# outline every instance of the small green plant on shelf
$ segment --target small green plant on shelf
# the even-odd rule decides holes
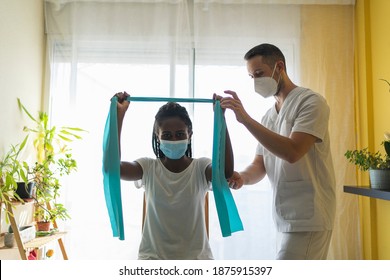
[[[45,112],[38,112],[38,117],[36,118],[25,108],[18,98],[19,109],[27,115],[34,123],[33,127],[25,127],[23,130],[34,137],[33,143],[37,157],[37,161],[29,170],[29,180],[34,182],[36,190],[34,198],[36,202],[36,211],[35,216],[38,221],[53,221],[56,219],[66,220],[70,218],[67,210],[65,206],[58,202],[61,192],[62,185],[61,181],[61,177],[68,175],[77,170],[77,163],[72,154],[72,149],[67,145],[72,141],[81,139],[80,133],[85,131],[83,129],[72,127],[58,127],[49,125],[49,115]]]
[[[65,205],[56,202],[53,208],[49,207],[46,205],[38,205],[38,207],[34,214],[38,221],[47,222],[52,222],[59,219],[62,220],[66,220],[70,218],[70,217],[67,210],[64,206]]]
[[[390,82],[388,80],[384,79],[378,79],[381,80],[387,83],[389,87],[389,93],[390,91]]]
[[[390,169],[390,133],[386,132],[384,136],[385,140],[381,143],[384,147],[386,154],[383,155],[379,150],[374,153],[371,152],[366,148],[359,150],[349,150],[344,154],[347,159],[352,163],[356,165],[360,170],[365,171],[372,169],[377,170],[383,170]],[[389,87],[389,93],[390,91],[390,82],[385,79],[379,79],[387,83]]]
[[[34,197],[36,204],[36,210],[34,214],[37,221],[41,222],[52,222],[57,219],[66,220],[70,218],[67,210],[63,204],[57,202],[58,197],[59,199],[62,185],[59,178],[72,172],[77,170],[77,165],[75,160],[71,156],[71,154],[66,154],[64,158],[60,158],[55,162],[50,155],[41,163],[36,162],[29,172],[30,176],[30,180],[34,182],[36,188]]]
[[[386,154],[384,155],[378,151],[374,153],[371,152],[366,148],[359,150],[349,150],[345,153],[345,157],[352,163],[356,165],[361,171],[366,171],[370,169],[379,169],[383,170],[386,169],[390,169],[390,133],[385,133],[385,140],[381,144],[385,147]]]

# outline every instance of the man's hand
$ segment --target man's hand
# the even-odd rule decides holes
[[[232,96],[230,97],[225,97],[221,99],[221,105],[222,109],[226,109],[226,108],[230,109],[235,113],[237,121],[241,123],[243,123],[247,120],[251,118],[245,110],[236,92],[228,90],[226,90],[223,92]]]
[[[228,180],[229,187],[233,189],[240,189],[243,185],[244,184],[243,180],[239,172],[234,171],[233,174]]]
[[[221,103],[221,101],[223,98],[222,96],[218,95],[215,93],[213,95],[214,104],[213,102],[213,110],[215,106],[215,100],[219,100]],[[227,108],[223,108],[221,105],[221,107],[223,114],[225,113],[226,109]]]

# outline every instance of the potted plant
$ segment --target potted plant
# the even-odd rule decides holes
[[[379,79],[387,83],[389,87],[389,93],[390,91],[390,82],[388,80],[384,79]]]
[[[59,219],[64,220],[66,220],[70,218],[70,217],[67,210],[64,206],[63,204],[58,203],[54,203],[54,207],[51,207],[50,204],[42,204],[37,205],[37,208],[34,214],[34,215],[37,220],[37,230],[41,232],[49,232],[51,227],[52,223]]]
[[[18,186],[18,182],[23,181],[25,184],[28,181],[27,176],[29,168],[26,162],[20,161],[19,156],[21,152],[24,148],[26,144],[28,137],[26,136],[22,142],[15,145],[11,145],[10,149],[1,157],[0,162],[0,201],[2,205],[4,204],[6,213],[8,213],[8,207],[12,206],[11,202],[16,199],[22,200],[16,192]]]
[[[47,228],[50,228],[51,223],[57,219],[66,220],[70,217],[67,210],[64,205],[58,202],[58,198],[60,197],[60,190],[61,188],[60,177],[64,175],[69,175],[71,172],[76,170],[77,166],[76,161],[71,156],[71,154],[65,154],[64,158],[60,157],[55,160],[52,155],[47,156],[42,163],[36,162],[34,166],[29,171],[30,176],[29,180],[34,182],[36,187],[34,197],[36,204],[34,215],[37,221],[37,226],[39,231],[48,231]]]
[[[69,143],[76,139],[82,139],[77,133],[85,131],[79,128],[67,127],[60,127],[50,126],[48,114],[44,112],[39,112],[38,117],[34,118],[18,99],[19,109],[25,113],[34,123],[34,127],[25,127],[24,131],[35,136],[33,143],[37,156],[37,160],[33,166],[28,170],[29,180],[35,182],[35,194],[34,198],[36,203],[36,208],[35,215],[38,225],[41,221],[48,222],[52,222],[56,219],[66,220],[70,217],[67,210],[64,205],[58,202],[62,185],[60,180],[62,176],[67,175],[77,170],[77,161],[73,158],[71,148],[67,147]]]
[[[345,153],[345,157],[350,161],[348,162],[354,163],[360,170],[365,171],[369,171],[370,184],[371,188],[379,189],[384,190],[390,189],[390,133],[385,133],[385,140],[380,144],[384,146],[386,154],[384,156],[378,151],[374,153],[369,152],[367,147],[361,150],[349,150]]]

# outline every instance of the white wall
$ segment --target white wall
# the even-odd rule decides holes
[[[23,126],[29,123],[26,118],[18,111],[17,102],[17,96],[21,99],[24,105],[34,114],[41,109],[43,86],[44,61],[45,45],[43,0],[0,0],[0,157],[9,147],[9,145],[19,143],[25,134],[22,131]]]

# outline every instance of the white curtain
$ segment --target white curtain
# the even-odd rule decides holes
[[[116,92],[125,90],[135,96],[163,96],[211,98],[213,92],[221,94],[226,88],[237,91],[249,113],[259,120],[272,103],[272,99],[265,101],[254,94],[252,82],[248,76],[243,58],[246,51],[257,44],[268,42],[279,46],[286,56],[288,72],[294,82],[300,83],[301,6],[289,3],[294,1],[280,1],[279,5],[270,5],[270,1],[208,0],[115,1],[47,0],[45,6],[46,28],[48,40],[49,69],[48,73],[49,89],[47,97],[53,124],[75,126],[88,130],[82,141],[73,143],[74,154],[78,161],[79,171],[68,179],[67,188],[63,193],[64,203],[71,210],[72,219],[60,225],[68,232],[65,242],[71,259],[136,259],[141,235],[142,191],[135,188],[132,182],[122,182],[122,199],[125,224],[125,241],[120,241],[112,237],[103,192],[101,169],[102,135],[110,97]],[[259,184],[247,187],[233,193],[245,230],[222,239],[211,192],[210,197],[210,243],[216,259],[273,259],[275,254],[275,232],[270,210],[271,202],[270,189],[267,179]],[[161,104],[133,103],[126,117],[122,137],[122,160],[133,160],[145,156],[154,157],[151,147],[151,135],[154,116]],[[202,104],[184,104],[188,109],[194,122],[194,157],[206,156],[211,157],[212,129],[212,107]],[[251,135],[228,112],[226,117],[235,155],[236,170],[242,169],[253,160],[256,143]],[[337,4],[350,4],[355,1],[321,1]]]

